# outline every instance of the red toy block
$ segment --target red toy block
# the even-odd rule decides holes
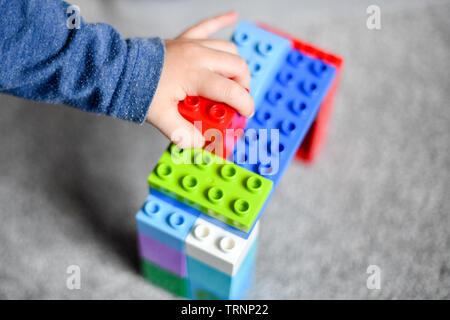
[[[258,23],[259,26],[265,29],[288,39],[292,42],[293,47],[301,52],[314,58],[318,58],[327,63],[337,68],[337,74],[328,92],[321,105],[316,118],[303,142],[297,152],[296,157],[301,160],[307,163],[312,163],[317,157],[318,152],[324,141],[328,128],[329,121],[331,114],[335,95],[338,85],[342,68],[344,61],[342,57],[325,51],[306,42],[300,40],[284,32],[262,23]]]
[[[195,97],[188,96],[184,100],[179,102],[178,106],[178,110],[181,115],[196,126],[202,133],[205,137],[206,142],[204,148],[209,151],[226,159],[233,150],[237,140],[243,133],[246,121],[245,117],[241,116],[236,110],[225,104],[215,102],[206,98],[200,97]],[[220,132],[221,136],[219,136],[217,130]],[[216,129],[208,132],[206,132],[211,129]],[[217,140],[218,136],[222,139]]]

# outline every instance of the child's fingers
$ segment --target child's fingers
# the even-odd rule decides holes
[[[203,137],[200,131],[195,128],[194,125],[185,119],[178,113],[177,108],[167,108],[165,111],[164,117],[161,117],[159,121],[155,125],[174,143],[181,148],[202,148],[205,142]]]
[[[218,73],[239,83],[242,87],[246,88],[250,88],[250,80],[251,78],[249,68],[247,62],[241,57],[237,55],[222,51],[213,49],[209,50],[203,61],[206,67],[211,70]]]
[[[233,42],[221,40],[211,39],[206,39],[204,40],[199,40],[199,43],[204,46],[213,49],[227,52],[236,55],[238,55],[238,50],[236,46]]]
[[[189,38],[194,39],[207,38],[219,30],[232,24],[237,21],[237,14],[234,10],[224,14],[222,14],[212,18],[207,19],[190,28],[181,34],[178,38]]]
[[[202,79],[198,83],[197,92],[190,92],[189,95],[197,95],[205,97],[215,101],[222,102],[234,108],[242,115],[248,118],[252,116],[254,112],[254,104],[253,100],[245,88],[240,85],[236,82],[220,75],[214,72],[205,71],[205,75],[199,75],[199,79]]]

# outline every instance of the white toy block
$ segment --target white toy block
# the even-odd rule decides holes
[[[259,223],[258,221],[247,240],[233,234],[207,221],[202,218],[198,218],[194,226],[191,230],[186,239],[186,254],[218,270],[230,275],[233,275],[237,272],[249,249],[258,235],[259,231]]]

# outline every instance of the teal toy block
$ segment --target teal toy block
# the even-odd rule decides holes
[[[259,224],[257,224],[248,239],[243,239],[213,224],[202,218],[198,218],[190,233],[186,239],[186,254],[191,257],[196,259],[224,273],[231,275],[235,275],[238,271],[248,252],[259,234]]]
[[[250,290],[253,282],[254,269],[257,251],[257,238],[255,240],[236,274],[232,276],[222,272],[198,260],[187,255],[187,262],[189,278],[190,296],[191,299],[200,299],[211,300],[215,299],[226,300],[233,300],[244,299]]]

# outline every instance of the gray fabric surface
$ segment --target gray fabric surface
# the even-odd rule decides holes
[[[243,20],[264,21],[344,56],[346,62],[332,120],[330,135],[317,163],[309,167],[292,162],[263,216],[255,283],[250,298],[346,298],[450,298],[450,196],[450,110],[450,37],[449,2],[377,1],[382,11],[382,30],[370,32],[366,27],[366,1],[333,2],[279,1],[90,1],[76,1],[88,21],[103,21],[113,24],[126,36],[173,36],[195,21],[230,8],[237,8]],[[173,298],[170,294],[145,282],[137,273],[136,233],[134,216],[147,194],[146,178],[168,142],[156,129],[84,113],[67,107],[41,104],[0,95],[0,298],[125,298]],[[66,285],[66,267],[73,264],[80,265],[82,275],[81,290],[67,290]],[[366,289],[366,270],[369,264],[379,265],[382,272],[381,290]],[[156,19],[149,19],[149,12],[158,12]],[[226,39],[231,30],[219,34]]]

